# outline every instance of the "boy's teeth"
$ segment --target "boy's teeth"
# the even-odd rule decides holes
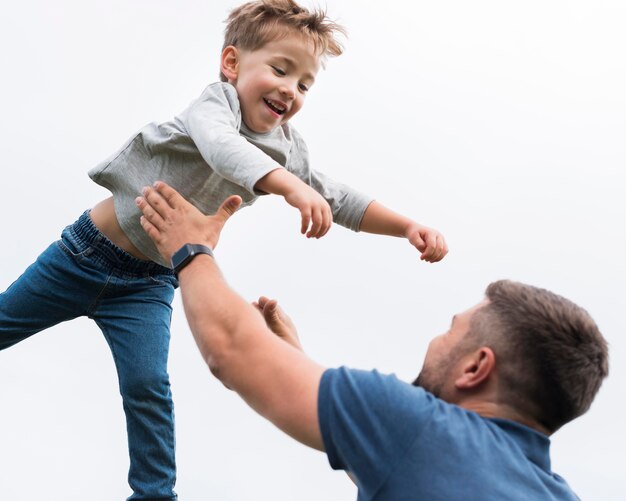
[[[265,101],[272,110],[279,114],[280,114],[284,113],[285,109],[278,104],[271,100],[266,98],[264,98]]]

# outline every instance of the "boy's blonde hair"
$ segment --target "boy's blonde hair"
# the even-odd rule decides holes
[[[325,11],[320,9],[309,10],[300,6],[292,0],[256,0],[244,4],[232,10],[227,19],[223,49],[230,45],[246,50],[255,50],[260,48],[268,42],[279,39],[291,33],[295,33],[312,42],[316,52],[322,56],[338,56],[342,54],[343,48],[341,44],[335,37],[338,33],[345,35],[345,28],[327,18]],[[228,81],[224,75],[220,74],[221,81]]]

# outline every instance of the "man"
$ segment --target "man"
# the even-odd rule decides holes
[[[211,254],[224,224],[241,203],[237,196],[227,199],[214,216],[205,217],[170,187],[159,181],[136,201],[143,213],[142,225],[167,260],[173,259],[179,277],[186,316],[201,353],[213,374],[267,419],[303,444],[326,451],[332,468],[346,470],[358,486],[360,500],[504,500],[578,499],[564,480],[550,470],[549,435],[587,410],[608,372],[608,346],[590,316],[575,304],[546,290],[508,281],[491,283],[482,302],[453,318],[449,331],[431,340],[422,371],[412,386],[391,376],[343,368],[326,370],[301,352],[294,326],[274,301],[263,297],[252,307],[226,285]],[[184,244],[200,244],[211,248],[193,248]]]

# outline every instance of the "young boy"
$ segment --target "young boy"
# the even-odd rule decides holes
[[[334,221],[352,230],[406,237],[421,253],[421,259],[431,262],[440,261],[448,251],[442,235],[397,214],[347,186],[335,182],[309,167],[306,144],[288,122],[300,109],[325,56],[343,52],[333,36],[343,29],[327,19],[323,12],[305,10],[290,0],[268,0],[249,2],[230,12],[221,59],[221,82],[209,85],[198,99],[171,121],[146,126],[108,160],[90,171],[91,178],[114,194],[79,217],[0,298],[0,349],[4,349],[48,327],[79,316],[89,316],[99,325],[113,353],[126,415],[130,458],[129,482],[133,492],[130,500],[149,499],[174,500],[175,475],[173,406],[167,371],[171,303],[177,282],[169,263],[164,262],[139,223],[140,213],[134,202],[142,187],[159,179],[167,182],[206,214],[213,213],[228,195],[239,194],[248,206],[262,193],[278,194],[301,213],[301,232],[310,237],[323,237]]]

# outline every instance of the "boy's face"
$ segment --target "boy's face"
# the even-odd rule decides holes
[[[320,65],[320,59],[312,43],[296,35],[290,35],[282,39],[268,42],[260,48],[252,51],[241,50],[233,47],[225,49],[222,58],[222,70],[237,90],[244,123],[252,130],[259,133],[268,132],[280,125],[285,123],[302,108],[307,91],[313,84]],[[234,60],[230,74],[224,71],[225,58],[229,49]]]

